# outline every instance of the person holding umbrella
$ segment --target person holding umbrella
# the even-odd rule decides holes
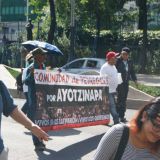
[[[22,107],[21,109],[25,115],[26,114],[28,113],[28,104],[29,106],[28,97],[28,87],[24,82],[24,81],[26,77],[27,68],[32,62],[33,64],[33,55],[30,53],[28,53],[25,58],[26,65],[25,63],[26,68],[24,68],[22,72],[22,75],[21,79],[22,77],[23,91],[24,95],[26,99],[26,101]]]
[[[34,76],[34,69],[40,69],[44,70],[46,68],[44,63],[45,61],[45,59],[46,51],[41,48],[35,48],[35,49],[31,51],[31,55],[32,54],[34,59],[33,63],[31,63],[28,67],[26,73],[27,71],[26,77],[24,81],[25,83],[28,87],[28,97],[29,105],[28,112],[27,116],[34,122],[36,109],[37,108],[36,93],[35,83]],[[36,137],[33,135],[32,134],[33,143],[35,146],[35,150],[38,151],[43,151],[45,148],[45,144]]]

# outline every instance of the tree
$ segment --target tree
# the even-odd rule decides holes
[[[112,29],[110,30],[114,31],[114,29],[113,25],[115,20],[114,19],[114,14],[121,9],[122,9],[124,4],[127,0],[107,0],[80,0],[81,4],[85,5],[86,12],[89,14],[85,17],[91,17],[92,15],[92,21],[95,21],[94,27],[92,26],[96,31],[95,33],[95,37],[94,42],[95,40],[94,47],[95,51],[94,56],[97,56],[98,51],[100,47],[100,31],[103,29]]]
[[[147,70],[145,70],[147,63],[147,49],[148,45],[147,30],[147,23],[148,25],[147,20],[147,0],[138,0],[136,1],[138,6],[139,6],[139,19],[138,28],[142,30],[143,30],[143,34],[142,45],[140,56],[140,65],[141,63],[140,71],[138,72],[143,73]]]
[[[52,44],[53,40],[54,40],[54,36],[56,28],[56,18],[55,9],[55,5],[54,0],[49,0],[50,12],[51,23],[50,24],[50,28],[48,32],[48,42]]]

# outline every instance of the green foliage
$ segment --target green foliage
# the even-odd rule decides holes
[[[76,51],[77,58],[78,57],[91,57],[92,55],[92,53],[89,47],[87,46],[77,46]]]
[[[132,82],[130,82],[130,85],[133,86],[133,87],[138,89],[139,90],[140,90],[150,95],[155,97],[160,96],[160,87],[148,86],[142,84],[138,84],[138,87],[136,87],[134,83]]]
[[[8,67],[6,67],[6,68],[15,79],[19,74],[20,72],[12,68]]]
[[[55,43],[56,46],[59,47],[64,54],[64,56],[59,57],[60,61],[59,67],[60,66],[64,65],[67,61],[68,59],[68,55],[70,48],[70,41],[66,36],[64,33],[62,37],[57,37]]]

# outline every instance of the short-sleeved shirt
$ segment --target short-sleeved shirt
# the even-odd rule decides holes
[[[1,137],[1,124],[2,114],[6,116],[9,116],[16,107],[17,107],[14,103],[13,99],[8,90],[2,81],[0,81],[0,153],[3,151],[4,147],[3,141]]]
[[[115,93],[116,91],[116,89],[118,85],[118,73],[116,68],[115,65],[111,65],[107,63],[109,62],[107,62],[104,64],[103,65],[100,70],[100,75],[107,75],[108,77],[109,82],[108,80],[109,86],[109,93]]]
[[[108,130],[101,140],[96,151],[96,153],[94,157],[94,160],[114,160],[115,155],[121,138],[123,131],[124,127],[123,124],[119,124],[115,125]],[[159,160],[160,158],[160,149],[157,153],[157,155],[153,155],[150,151],[144,148],[144,149],[137,148],[128,141],[128,142],[125,149],[123,154],[121,160]]]

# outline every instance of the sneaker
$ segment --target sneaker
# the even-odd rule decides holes
[[[123,123],[127,123],[128,121],[127,122],[126,118],[122,118],[119,120]]]
[[[40,143],[36,145],[35,146],[35,151],[43,151],[47,148],[46,147],[44,143]]]

